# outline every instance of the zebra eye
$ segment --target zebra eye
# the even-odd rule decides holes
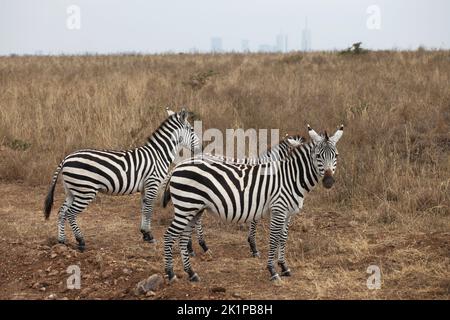
[[[179,138],[179,142],[180,144],[183,140],[183,137],[181,135]]]

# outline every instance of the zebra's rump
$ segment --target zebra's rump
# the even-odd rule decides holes
[[[142,177],[145,165],[144,157],[135,151],[116,151],[87,149],[74,152],[65,158],[62,173],[66,187],[73,191],[80,193],[98,191],[110,194],[129,194],[138,191],[141,185]]]

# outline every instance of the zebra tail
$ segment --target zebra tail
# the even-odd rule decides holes
[[[170,190],[169,190],[171,175],[172,177],[172,172],[170,172],[166,177],[161,185],[160,191],[161,190],[163,190],[162,199],[162,205],[164,209],[170,201],[171,199]]]
[[[53,176],[52,184],[51,185],[49,191],[45,200],[44,209],[44,214],[46,221],[49,218],[53,204],[54,196],[54,192],[56,185],[57,180],[64,161],[62,161],[58,166]]]

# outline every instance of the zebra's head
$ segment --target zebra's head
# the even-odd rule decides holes
[[[176,129],[172,133],[175,145],[184,147],[188,149],[194,153],[201,152],[202,148],[199,138],[195,132],[193,126],[189,123],[188,118],[192,113],[188,112],[184,107],[180,112],[175,112],[166,108],[166,110]]]
[[[319,176],[323,178],[322,181],[324,188],[330,188],[334,185],[334,180],[333,176],[335,172],[337,163],[338,153],[336,145],[343,133],[343,125],[339,128],[333,136],[329,137],[326,131],[323,135],[317,134],[308,124],[308,131],[311,138],[314,144],[312,151],[313,162],[314,162],[318,170]]]

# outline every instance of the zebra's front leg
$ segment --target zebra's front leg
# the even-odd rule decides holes
[[[249,244],[252,257],[260,257],[260,254],[256,246],[256,238],[255,240],[256,235],[257,221],[252,221],[250,225],[248,237],[248,239],[247,239]]]
[[[145,242],[154,243],[156,242],[151,232],[151,224],[153,209],[153,202],[156,196],[157,192],[157,185],[151,185],[146,187],[142,195],[141,203],[142,207],[141,224],[140,230],[143,236],[143,239]]]
[[[278,265],[280,266],[281,270],[281,276],[291,276],[291,272],[289,268],[286,263],[285,256],[285,252],[286,244],[288,236],[288,230],[290,222],[290,217],[287,217],[280,237],[280,244],[279,248]]]
[[[270,273],[270,281],[277,281],[281,279],[275,268],[275,255],[279,246],[281,234],[285,220],[284,214],[280,213],[275,213],[273,212],[271,217],[270,228],[270,238],[269,245],[268,262],[267,267]]]

